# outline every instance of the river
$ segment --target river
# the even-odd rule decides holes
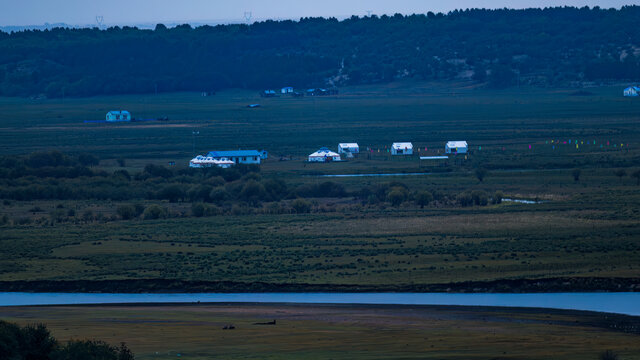
[[[640,316],[640,292],[630,293],[539,293],[527,294],[481,293],[468,294],[452,293],[208,293],[140,294],[101,293],[15,293],[0,293],[0,306],[53,305],[134,303],[192,303],[196,302],[225,303],[300,303],[323,304],[385,304],[408,305],[452,305],[475,306],[531,307],[593,311],[615,313]]]

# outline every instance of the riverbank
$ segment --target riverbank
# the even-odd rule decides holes
[[[0,281],[0,292],[33,292],[94,293],[208,293],[216,292],[225,293],[290,292],[401,292],[422,293],[433,292],[456,293],[542,293],[565,292],[640,292],[640,278],[561,277],[563,278],[525,279],[487,281],[474,281],[454,283],[437,284],[391,285],[374,285],[308,284],[302,283],[280,284],[260,282],[204,281],[193,281],[162,279],[100,280],[93,281],[89,280],[58,281],[54,280],[28,281]]]
[[[71,339],[98,338],[114,344],[124,340],[140,360],[179,358],[194,360],[216,358],[233,359],[251,357],[288,359],[303,358],[363,359],[398,358],[409,359],[539,359],[548,358],[568,360],[595,359],[605,350],[610,349],[626,360],[640,360],[640,343],[638,339],[639,317],[588,312],[545,309],[438,306],[281,304],[193,304],[187,305],[159,304],[155,305],[126,305],[8,307],[0,308],[0,317],[8,321],[24,324],[42,322],[61,340]]]

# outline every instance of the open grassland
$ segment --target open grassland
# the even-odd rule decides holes
[[[287,284],[363,285],[385,289],[473,281],[564,278],[611,278],[640,279],[640,187],[631,175],[640,165],[639,101],[621,97],[619,88],[593,88],[584,96],[573,96],[575,90],[515,89],[502,91],[415,83],[398,83],[385,86],[346,88],[339,96],[262,99],[247,91],[228,91],[209,98],[190,93],[35,101],[23,99],[0,99],[0,150],[4,156],[57,148],[70,154],[93,153],[102,161],[91,169],[105,175],[62,179],[25,177],[3,180],[4,188],[29,190],[31,184],[71,189],[108,189],[106,199],[3,200],[0,215],[8,218],[0,231],[0,281],[61,280],[126,280],[159,279],[194,281]],[[192,155],[193,140],[197,151],[240,148],[269,149],[271,157],[252,178],[285,180],[289,194],[275,201],[220,204],[220,214],[195,218],[190,200],[179,198],[171,201],[145,194],[169,184],[188,191],[196,178],[173,174],[169,179],[154,177],[124,180],[111,173],[122,170],[139,174],[147,163],[165,164],[174,160],[183,169]],[[471,153],[453,158],[444,164],[420,162],[417,157],[390,157],[384,148],[394,141],[413,141],[423,155],[442,154],[445,140],[469,140]],[[408,200],[393,207],[387,200],[358,195],[363,188],[371,188],[399,181],[413,194],[428,190],[436,200],[423,208]],[[339,141],[355,141],[374,150],[345,163],[305,164],[305,155],[322,146],[336,147]],[[343,187],[347,196],[312,198],[310,213],[292,214],[290,205],[300,187],[321,185],[329,180]],[[506,198],[543,200],[536,204],[507,203],[461,207],[455,197],[464,191],[501,192]],[[109,109],[129,109],[137,118],[169,117],[170,121],[117,124],[83,124],[83,120],[101,119]],[[166,208],[167,218],[123,220],[117,208],[136,203],[143,208],[155,204]],[[431,172],[423,176],[323,178],[323,174],[407,173]],[[118,199],[118,192],[131,189],[136,198]],[[489,169],[482,182],[473,173],[478,167]],[[245,105],[259,102],[263,107],[249,110]],[[294,160],[277,161],[281,154]],[[225,188],[239,188],[229,181]],[[573,169],[582,170],[576,180]]]
[[[139,359],[167,359],[179,357],[183,359],[238,358],[285,359],[313,358],[334,359],[520,359],[598,359],[599,354],[609,348],[626,360],[640,359],[640,346],[637,317],[595,313],[531,309],[479,308],[418,306],[297,305],[267,304],[203,305],[7,307],[0,309],[0,318],[24,325],[39,322],[45,323],[58,340],[94,338],[116,344],[124,339]],[[260,322],[268,322],[276,319],[276,325],[254,325]],[[222,330],[229,324],[236,326],[234,330]]]
[[[203,218],[181,218],[147,221],[119,221],[106,223],[76,224],[38,227],[32,226],[5,228],[2,235],[3,256],[1,280],[75,280],[164,279],[214,281],[262,282],[278,284],[301,284],[368,285],[384,288],[467,281],[485,281],[508,279],[563,277],[638,277],[640,260],[640,225],[636,218],[618,214],[613,210],[568,208],[561,204],[516,205],[504,204],[482,208],[444,209],[395,208],[322,213],[287,215],[222,216]]]
[[[474,149],[481,145],[487,152],[503,150],[514,160],[531,160],[525,150],[529,144],[539,145],[552,139],[575,139],[626,144],[640,137],[637,116],[640,102],[622,97],[618,87],[590,89],[591,96],[570,96],[576,90],[516,89],[493,91],[454,86],[408,82],[385,86],[347,88],[339,96],[294,98],[288,97],[261,99],[254,92],[230,91],[206,98],[193,93],[167,94],[36,101],[25,99],[0,99],[0,152],[16,154],[54,148],[67,152],[92,152],[104,159],[117,158],[186,162],[192,154],[193,130],[200,132],[196,139],[196,152],[203,152],[215,149],[267,149],[273,154],[286,154],[301,158],[323,146],[337,147],[337,142],[356,141],[363,147],[382,149],[395,141],[413,141],[419,148],[442,149],[447,140],[466,139]],[[130,110],[138,119],[168,117],[171,121],[117,124],[84,124],[83,120],[102,120],[106,112],[116,108]],[[557,158],[558,152],[547,151],[546,156],[537,151],[535,161],[567,160]],[[591,151],[586,148],[581,152],[572,153],[567,162],[579,161]],[[263,107],[251,109],[245,105],[259,102]]]

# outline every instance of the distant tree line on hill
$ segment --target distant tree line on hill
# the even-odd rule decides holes
[[[113,27],[106,30],[59,28],[8,33],[0,32],[0,96],[27,96],[41,94],[51,97],[180,91],[208,91],[234,87],[256,89],[283,86],[310,87],[314,86],[377,83],[408,77],[427,80],[447,80],[466,78],[495,87],[506,87],[524,83],[548,85],[587,81],[636,81],[640,79],[640,47],[639,6],[626,6],[618,9],[560,7],[540,9],[511,10],[505,9],[494,10],[474,9],[435,14],[353,17],[340,21],[333,18],[304,18],[297,21],[265,21],[248,25],[242,24],[192,27],[186,24],[170,29],[160,24],[153,30],[143,30],[131,27]]]
[[[113,346],[99,340],[73,340],[63,344],[59,343],[50,333],[44,324],[29,325],[24,327],[0,320],[0,359],[17,360],[134,360],[134,355],[123,342],[120,346]]]

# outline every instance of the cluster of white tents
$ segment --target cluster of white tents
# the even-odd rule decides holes
[[[359,153],[359,145],[356,143],[340,143],[338,146],[338,152],[334,152],[326,147],[321,148],[308,156],[308,162],[325,162],[342,161],[342,156],[349,158]],[[410,142],[394,142],[391,147],[390,151],[391,155],[413,155],[414,145]],[[448,141],[445,146],[445,153],[450,154],[462,154],[468,152],[468,145],[466,141]]]
[[[212,167],[217,166],[223,168],[229,168],[235,164],[235,162],[227,158],[218,158],[210,156],[206,156],[198,155],[190,161],[189,166],[193,168],[199,168]]]

